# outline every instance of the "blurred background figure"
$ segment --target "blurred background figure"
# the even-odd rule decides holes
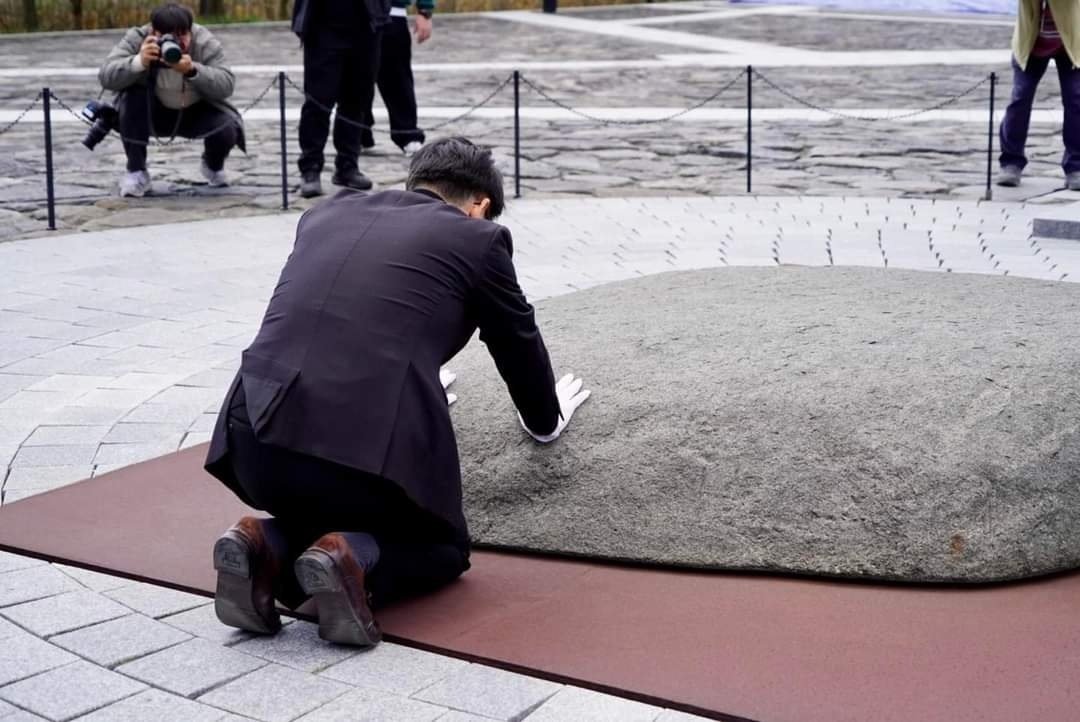
[[[329,132],[331,110],[336,103],[337,111],[334,122],[335,171],[332,180],[334,184],[360,190],[370,189],[373,183],[359,169],[360,127],[371,106],[378,60],[380,34],[390,18],[390,0],[297,0],[293,8],[292,29],[300,38],[303,45],[305,103],[302,107],[299,128],[300,155],[298,165],[302,178],[300,191],[303,198],[322,195],[321,174],[324,163],[324,148]]]
[[[407,17],[407,9],[413,0],[393,0],[390,23],[383,29],[377,83],[378,91],[388,110],[392,141],[408,156],[413,155],[425,142],[425,133],[417,127],[417,106],[414,89],[414,80],[411,67],[411,52],[412,38]],[[422,44],[432,36],[432,16],[436,0],[417,0],[414,31],[417,44]],[[374,146],[374,138],[371,131],[364,129],[361,133],[361,145],[365,150]],[[375,125],[370,103],[365,114],[365,124],[371,126]]]
[[[1066,178],[1066,188],[1080,191],[1080,66],[1080,0],[1020,0],[1012,44],[1013,91],[1000,130],[1001,147],[999,185],[1012,187],[1019,185],[1027,160],[1024,150],[1027,138],[1032,107],[1038,84],[1053,59],[1059,77],[1062,100],[1064,108],[1063,137],[1065,148],[1062,165]]]

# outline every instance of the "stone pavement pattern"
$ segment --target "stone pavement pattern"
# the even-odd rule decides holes
[[[999,100],[1007,95],[1010,79],[1007,50],[1011,23],[1009,18],[891,18],[795,11],[769,12],[739,3],[684,3],[576,10],[560,14],[558,22],[575,26],[545,27],[485,14],[439,16],[433,41],[414,49],[421,124],[431,128],[447,119],[424,111],[467,107],[484,98],[515,67],[560,102],[595,109],[654,107],[680,110],[707,98],[741,71],[741,67],[715,67],[749,41],[766,76],[794,94],[832,108],[914,109],[930,106],[962,92],[994,70],[1000,75]],[[705,107],[731,110],[734,120],[605,125],[579,118],[546,120],[526,116],[522,128],[522,191],[529,197],[735,194],[745,191],[745,80]],[[869,122],[838,119],[808,122],[798,115],[788,120],[757,120],[754,132],[754,189],[758,193],[979,198],[984,191],[986,135],[985,121]],[[114,198],[116,180],[123,169],[123,152],[114,136],[90,153],[79,144],[85,129],[58,108],[54,134],[59,227],[85,230],[260,213],[281,207],[276,91],[271,90],[248,121],[249,155],[234,154],[228,165],[232,188],[208,190],[198,174],[199,143],[184,143],[151,151],[151,169],[159,196],[138,200]],[[117,30],[73,34],[6,38],[0,65],[0,108],[20,111],[45,84],[75,109],[99,92],[93,72],[119,35]],[[0,240],[45,234],[41,124],[24,122],[0,137],[0,235]],[[218,31],[238,72],[236,106],[246,107],[272,82],[276,66],[285,66],[299,85],[300,46],[283,23],[224,27]],[[512,94],[508,87],[490,103],[498,117],[469,117],[431,134],[463,133],[493,146],[508,173],[513,166]],[[1042,196],[1060,188],[1060,121],[1032,124],[1030,179],[1020,190],[1021,197]],[[408,163],[384,135],[377,135],[376,153],[363,159],[363,167],[383,188],[401,185]],[[296,195],[296,119],[301,95],[288,88],[291,203],[297,209],[311,204]],[[806,109],[757,80],[754,108],[800,112]],[[854,67],[840,56],[884,48],[916,54],[902,61],[869,59]],[[985,85],[948,108],[970,110],[985,118],[987,89]],[[1060,100],[1054,77],[1041,84],[1035,107],[1058,111]],[[991,62],[950,64],[950,50],[990,51]],[[521,100],[526,109],[558,110],[525,84]],[[815,63],[770,67],[773,56],[798,52]],[[679,66],[642,68],[642,63],[674,58]],[[629,25],[625,23],[681,20],[658,25]],[[629,64],[617,67],[595,65],[603,60]],[[531,67],[544,60],[566,67]]]
[[[297,214],[275,215],[38,238],[0,245],[0,467],[4,473],[0,502],[12,501],[206,440],[241,350],[253,335],[291,242]],[[404,719],[679,720],[680,714],[388,644],[369,654],[322,645],[310,624],[295,622],[274,639],[254,639],[218,624],[206,599],[4,553],[0,562],[0,722],[29,719],[208,719],[315,720],[356,719],[361,709],[373,719]],[[671,270],[740,265],[774,266],[778,241],[784,263],[862,265],[960,272],[1017,275],[1064,282],[1080,279],[1080,244],[1029,237],[1036,205],[859,198],[774,198],[741,196],[710,198],[592,199],[514,202],[504,221],[513,230],[522,286],[534,300],[617,280]],[[879,229],[890,240],[885,255],[877,240]]]

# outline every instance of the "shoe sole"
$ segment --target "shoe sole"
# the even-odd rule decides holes
[[[323,191],[320,189],[316,191],[301,191],[300,193],[301,197],[306,198],[310,198],[317,197],[323,195]]]
[[[251,551],[247,541],[237,535],[227,533],[215,543],[213,551],[214,568],[218,572],[215,596],[215,611],[220,621],[227,625],[260,634],[272,634],[280,630],[280,621],[276,624],[268,624],[254,608],[253,580],[250,562]]]
[[[1021,184],[1019,180],[1014,181],[1010,180],[1000,180],[995,183],[1001,187],[1017,187]]]
[[[375,646],[381,639],[381,632],[376,628],[370,630],[355,614],[341,572],[331,556],[319,549],[312,549],[301,555],[296,561],[294,567],[297,579],[306,593],[313,597],[317,606],[319,619],[319,636],[326,641],[364,647]]]

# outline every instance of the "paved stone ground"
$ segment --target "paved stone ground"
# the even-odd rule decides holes
[[[0,245],[0,505],[207,439],[221,397],[254,330],[291,241],[296,212],[263,215],[280,203],[276,124],[255,118],[247,124],[252,153],[229,160],[235,187],[216,193],[196,184],[198,148],[187,144],[155,151],[151,160],[160,195],[136,201],[109,196],[123,158],[118,143],[109,139],[92,154],[78,146],[82,128],[70,123],[55,126],[61,228],[92,232],[66,236],[43,231],[41,125],[27,122],[0,138],[0,240],[43,236]],[[755,125],[755,190],[779,196],[743,195],[743,132],[739,123],[673,123],[660,126],[604,126],[584,122],[527,120],[524,125],[523,200],[513,203],[505,221],[514,232],[522,283],[535,299],[636,275],[725,264],[834,263],[1022,275],[1067,282],[1080,278],[1080,245],[1030,237],[1031,220],[1045,204],[1072,202],[1077,196],[1058,192],[1059,129],[1053,123],[1032,126],[1033,177],[1018,191],[995,190],[996,203],[977,203],[984,169],[985,123],[900,124],[772,122]],[[683,720],[688,716],[388,644],[369,654],[329,647],[316,640],[313,626],[298,621],[273,640],[254,639],[221,626],[205,599],[0,553],[0,720],[400,719]],[[685,35],[623,37],[514,23],[481,15],[437,18],[435,42],[417,49],[416,63],[560,60],[630,62],[628,66],[529,69],[525,75],[568,103],[592,107],[685,106],[710,94],[737,69],[710,66],[724,50],[703,53],[696,43],[729,38],[818,50],[905,48],[932,52],[922,65],[823,66],[763,68],[769,78],[834,108],[915,108],[962,90],[990,70],[1007,73],[1007,52],[989,65],[939,65],[942,48],[1005,49],[1009,22],[925,17],[917,22],[839,18],[851,31],[831,41],[823,19],[747,13],[747,7],[699,3],[697,7],[636,6],[565,13],[604,24],[648,21],[696,10],[738,12],[732,17],[648,26]],[[44,83],[73,104],[97,94],[92,78],[61,70],[46,79],[3,73],[23,66],[95,67],[118,35],[112,32],[5,39],[0,64],[0,110],[20,109]],[[505,72],[485,65],[418,71],[418,92],[425,107],[468,106]],[[298,46],[281,24],[220,30],[235,64],[300,64]],[[504,117],[463,121],[449,128],[490,142],[510,168],[511,123]],[[381,154],[365,158],[365,167],[383,187],[402,183],[406,162],[380,139]],[[248,104],[273,76],[266,68],[239,74],[237,105]],[[797,109],[797,105],[757,84],[755,107]],[[678,67],[637,67],[633,62],[682,56]],[[1053,82],[1045,82],[1038,106],[1059,106]],[[954,107],[982,110],[983,100],[975,93]],[[526,93],[523,105],[541,107],[543,101]]]
[[[578,107],[635,109],[642,106],[681,109],[707,98],[742,69],[714,66],[737,51],[785,90],[829,108],[889,109],[890,113],[932,106],[971,87],[992,70],[1000,74],[999,99],[1009,92],[1009,18],[879,17],[708,3],[641,6],[576,10],[560,14],[556,28],[481,14],[438,17],[434,41],[414,49],[423,125],[432,128],[449,114],[438,109],[467,107],[482,99],[520,62],[528,79],[562,102]],[[809,122],[800,116],[789,120],[757,120],[754,132],[754,190],[766,194],[862,194],[902,197],[979,198],[985,190],[986,123],[942,119],[916,123],[842,120]],[[634,125],[526,118],[522,128],[522,190],[528,197],[734,194],[745,191],[744,80],[705,107],[732,109],[734,119]],[[91,154],[79,144],[84,130],[60,109],[54,133],[59,227],[84,230],[266,212],[281,206],[276,91],[270,92],[247,121],[250,155],[236,154],[227,165],[234,187],[223,191],[206,189],[198,175],[199,144],[183,143],[151,152],[156,198],[123,201],[112,196],[124,159],[118,140],[111,136]],[[98,92],[94,71],[120,31],[6,37],[0,64],[0,110],[21,110],[45,84],[76,109]],[[0,240],[44,234],[42,125],[25,121],[0,139]],[[275,66],[284,66],[300,84],[300,46],[283,23],[225,27],[218,31],[235,66],[258,66],[239,70],[235,104],[245,107],[272,81]],[[1054,200],[1061,185],[1059,121],[1032,124],[1030,180],[1015,197]],[[508,171],[512,170],[512,96],[508,88],[490,103],[502,116],[458,121],[431,134],[465,133],[495,147]],[[362,167],[383,187],[400,186],[408,163],[382,134],[375,155],[364,158]],[[771,109],[803,110],[802,105],[756,80],[753,103],[762,117]],[[947,108],[986,114],[985,85]],[[1053,76],[1041,85],[1036,106],[1058,112],[1060,99]],[[880,49],[899,49],[910,53],[852,66],[845,56]],[[952,62],[949,49],[994,51],[989,63]],[[525,109],[555,109],[527,85],[521,98]],[[291,206],[306,207],[294,192],[299,178],[290,160]],[[678,66],[639,68],[639,64],[676,57]],[[291,120],[286,134],[295,160],[296,120]],[[288,89],[290,116],[298,111],[301,95]],[[570,67],[530,67],[539,60],[571,63]],[[630,65],[597,68],[597,61],[619,61]],[[791,54],[808,61],[773,65]],[[9,72],[29,68],[37,75],[20,77]],[[677,19],[661,25],[625,25]]]
[[[292,240],[296,213],[35,238],[0,244],[0,504],[207,440],[221,399],[259,319]],[[296,621],[274,639],[253,639],[218,624],[206,599],[13,555],[0,554],[0,720],[217,720],[482,720],[689,720],[681,714],[388,644],[369,654],[327,646],[316,638],[313,625]],[[1040,205],[1015,203],[857,198],[731,196],[701,197],[526,200],[514,204],[504,220],[514,233],[517,263],[524,288],[534,300],[614,280],[665,271],[726,265],[842,264],[964,273],[1011,274],[1065,282],[1080,280],[1080,243],[1031,238],[1031,222]]]

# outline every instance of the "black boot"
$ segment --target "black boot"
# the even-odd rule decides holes
[[[333,184],[357,190],[367,190],[371,189],[373,185],[371,180],[356,168],[346,170],[336,170],[332,178]]]
[[[302,174],[302,181],[300,187],[300,193],[302,197],[309,198],[319,196],[323,194],[319,172],[307,172]]]

